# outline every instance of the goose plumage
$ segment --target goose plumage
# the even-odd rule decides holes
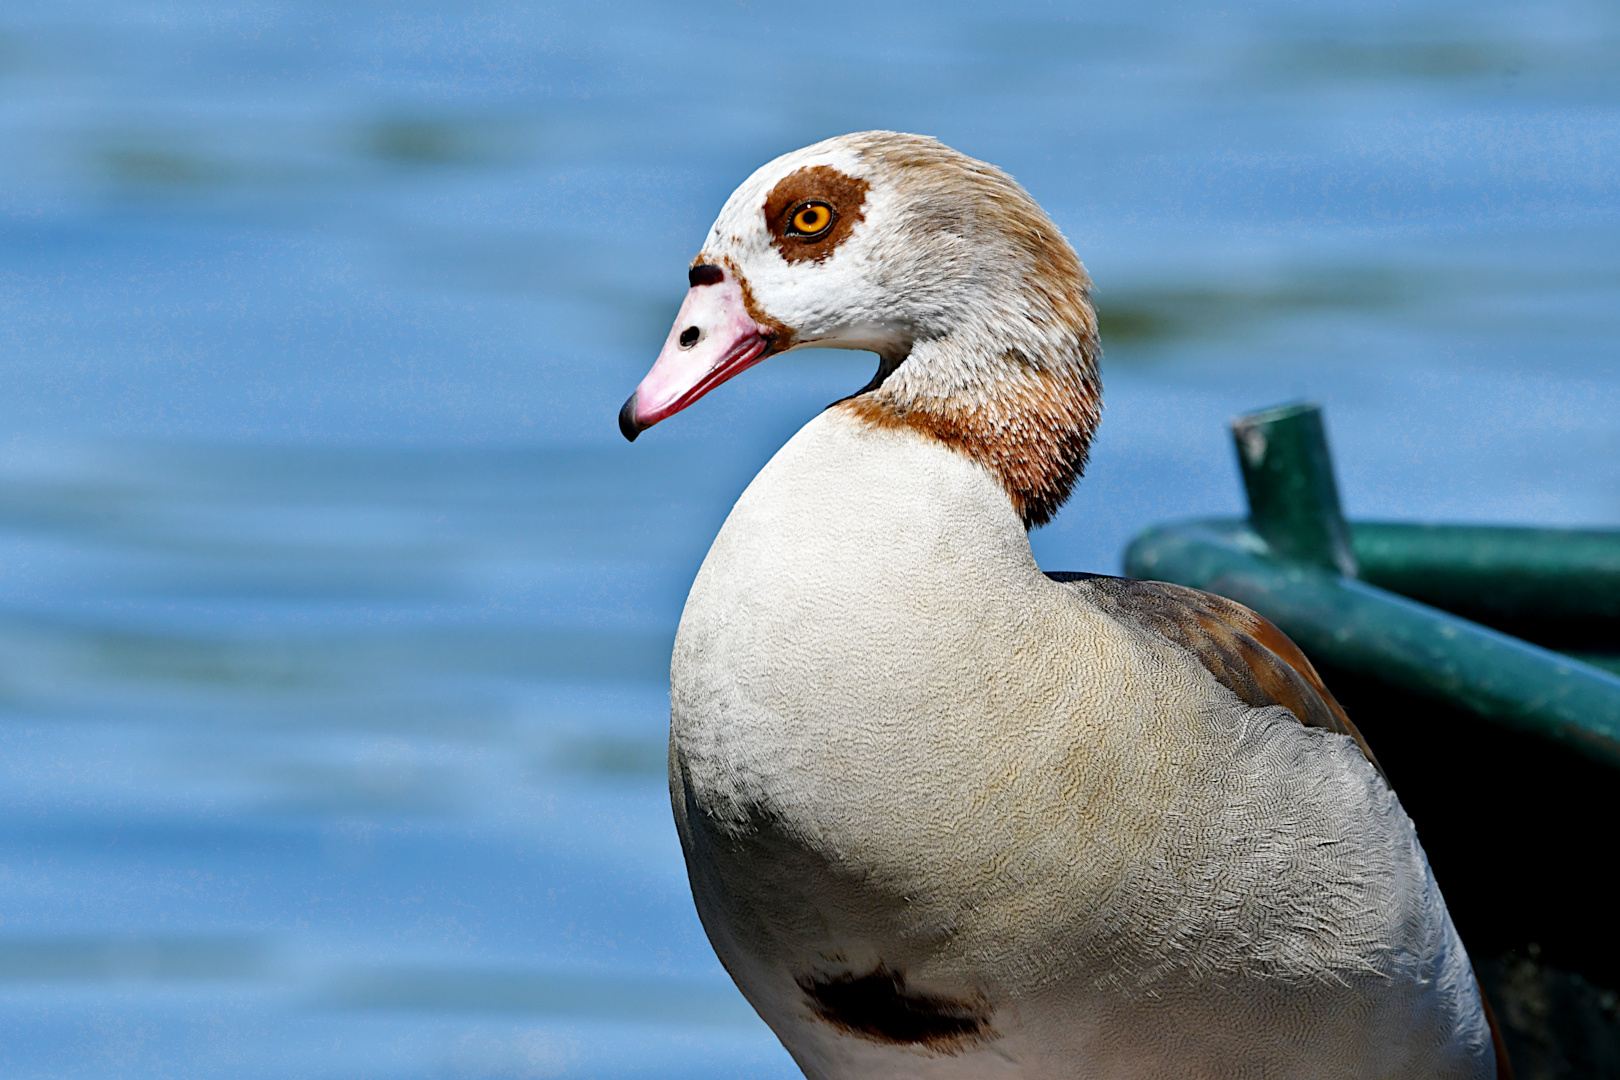
[[[1040,571],[1026,532],[1051,518],[1081,472],[1099,415],[1098,340],[1087,272],[1051,220],[1008,175],[922,136],[870,131],[822,141],[762,166],[727,201],[689,271],[691,288],[656,364],[619,415],[629,439],[776,352],[805,347],[867,348],[880,356],[872,383],[813,418],[767,464],[737,502],[698,572],[683,613],[671,663],[670,792],[696,906],[719,959],[811,1078],[1485,1078],[1504,1070],[1475,978],[1411,823],[1364,742],[1302,654],[1274,626],[1229,600],[1171,585]]]

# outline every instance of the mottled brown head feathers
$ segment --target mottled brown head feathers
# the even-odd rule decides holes
[[[891,184],[898,196],[896,256],[930,268],[907,282],[935,310],[924,310],[911,351],[872,387],[840,406],[868,423],[909,428],[937,439],[978,461],[999,478],[1027,527],[1045,524],[1069,495],[1086,462],[1090,440],[1100,418],[1099,342],[1087,271],[1050,218],[1009,175],[924,137],[868,132],[850,139],[873,168],[874,183]]]
[[[978,404],[957,404],[949,399],[896,401],[878,388],[842,402],[840,407],[873,426],[908,428],[936,439],[980,463],[1000,480],[1027,529],[1047,524],[1072,491],[1086,464],[1090,439],[1100,413],[1100,387],[1096,379],[1074,370],[1041,371],[1026,367],[1019,371],[1019,378]]]

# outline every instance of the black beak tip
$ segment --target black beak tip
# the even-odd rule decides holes
[[[633,393],[625,402],[620,411],[618,417],[619,429],[627,441],[634,442],[643,429],[635,420],[636,394]]]

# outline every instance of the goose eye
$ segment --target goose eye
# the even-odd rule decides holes
[[[795,209],[790,220],[789,235],[810,239],[814,239],[827,231],[833,223],[834,212],[831,206],[825,202],[813,201],[802,204]]]

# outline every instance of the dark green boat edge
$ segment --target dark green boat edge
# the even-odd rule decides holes
[[[1314,660],[1371,676],[1410,692],[1464,707],[1478,716],[1561,743],[1611,767],[1620,769],[1620,675],[1357,579],[1313,566],[1272,559],[1268,545],[1246,522],[1220,518],[1150,528],[1131,541],[1124,558],[1127,576],[1170,581],[1214,592],[1243,603],[1279,626]]]

